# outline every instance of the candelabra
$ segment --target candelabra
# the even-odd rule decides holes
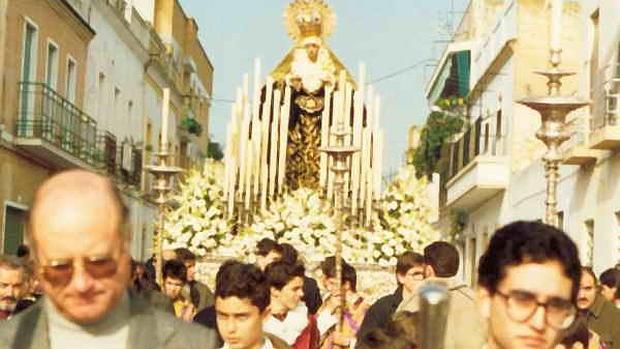
[[[349,172],[349,160],[352,155],[360,150],[359,148],[345,144],[345,137],[351,134],[340,120],[336,125],[335,129],[331,133],[335,139],[335,144],[331,146],[321,147],[320,151],[327,153],[332,162],[331,170],[334,175],[334,213],[336,217],[337,224],[336,231],[336,247],[335,256],[336,276],[340,300],[340,305],[337,309],[338,325],[338,329],[342,331],[343,323],[343,312],[346,306],[346,300],[344,286],[342,279],[342,237],[345,227],[345,217],[347,213],[345,207],[345,199],[347,195],[344,191],[345,181],[345,174]]]
[[[543,155],[546,183],[546,197],[545,201],[546,209],[544,223],[558,227],[557,204],[557,185],[559,178],[559,167],[562,157],[559,148],[562,143],[570,138],[570,132],[566,126],[566,118],[569,113],[588,104],[588,102],[573,96],[566,96],[559,94],[562,84],[560,80],[564,77],[574,75],[574,72],[560,70],[559,66],[561,59],[561,48],[552,48],[550,52],[550,60],[551,68],[546,71],[538,71],[534,73],[544,76],[548,79],[548,95],[525,98],[518,102],[535,110],[541,115],[541,127],[535,136],[546,144],[548,151]]]
[[[155,184],[152,188],[156,194],[154,201],[158,207],[158,226],[153,235],[153,249],[155,257],[156,280],[159,285],[163,285],[162,274],[162,246],[164,227],[165,213],[169,203],[167,196],[172,191],[172,186],[171,179],[183,170],[171,165],[170,162],[172,154],[168,150],[167,144],[164,142],[160,147],[159,151],[155,155],[157,159],[156,165],[147,166],[148,171],[155,177]]]

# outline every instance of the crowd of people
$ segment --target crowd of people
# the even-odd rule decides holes
[[[321,278],[311,278],[294,246],[265,238],[257,243],[255,264],[232,260],[223,263],[217,271],[214,290],[195,279],[196,256],[184,247],[164,254],[161,286],[156,283],[154,260],[143,263],[132,261],[129,252],[130,233],[127,220],[128,212],[114,184],[107,178],[85,171],[74,170],[54,175],[37,190],[27,225],[27,246],[21,246],[16,256],[3,255],[0,261],[0,348],[56,349],[65,348],[103,348],[302,349],[358,348],[363,349],[426,349],[420,339],[432,332],[444,334],[444,349],[550,349],[565,348],[620,349],[620,270],[612,268],[598,276],[589,268],[581,265],[576,245],[564,232],[542,223],[521,221],[510,223],[495,232],[480,259],[475,290],[457,281],[460,260],[458,250],[450,243],[439,241],[430,244],[421,251],[408,251],[398,256],[395,271],[396,289],[374,302],[358,290],[356,268],[343,260],[339,281],[335,257],[328,257],[320,264]],[[444,285],[449,293],[450,305],[445,324],[429,329],[419,311],[419,287],[428,282]]]

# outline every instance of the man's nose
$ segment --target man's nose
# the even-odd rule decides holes
[[[530,326],[538,331],[543,331],[546,325],[546,309],[542,306],[538,306],[530,319]]]
[[[94,280],[90,274],[85,270],[83,266],[75,266],[74,270],[70,284],[75,290],[81,293],[86,292],[92,288]]]

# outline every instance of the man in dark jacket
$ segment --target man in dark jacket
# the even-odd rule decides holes
[[[183,291],[183,295],[190,300],[198,312],[205,308],[214,304],[214,295],[210,288],[205,284],[195,279],[196,255],[186,248],[176,248],[175,252],[177,259],[184,263],[187,271],[187,284]]]
[[[601,343],[605,344],[607,349],[620,349],[620,312],[615,305],[604,298],[598,291],[598,282],[591,268],[583,266],[577,302],[577,306],[581,313],[587,317],[587,322],[589,329],[599,335]]]
[[[381,327],[386,324],[391,320],[392,316],[404,298],[407,299],[414,294],[424,278],[424,258],[421,254],[409,251],[404,253],[397,258],[396,275],[398,286],[394,293],[383,297],[376,301],[368,310],[358,333],[358,338],[362,338],[367,333],[374,328]]]

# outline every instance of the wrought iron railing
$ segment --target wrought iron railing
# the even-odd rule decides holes
[[[617,126],[620,122],[620,63],[615,63],[609,65],[604,68],[594,77],[592,93],[593,97],[591,129],[594,130],[607,126]]]
[[[97,146],[98,160],[101,166],[105,171],[108,175],[115,176],[116,172],[117,161],[116,157],[117,139],[111,132],[105,131],[98,134],[97,142]]]
[[[96,121],[44,83],[34,82],[20,82],[20,111],[17,123],[17,136],[23,138],[32,138],[41,139],[74,156],[92,165],[96,165],[97,160],[96,153]]]
[[[505,138],[503,135],[501,121],[501,114],[498,114],[484,120],[479,118],[450,145],[450,165],[448,169],[448,180],[454,177],[464,168],[476,158],[481,155],[498,156],[504,154],[504,146]]]

